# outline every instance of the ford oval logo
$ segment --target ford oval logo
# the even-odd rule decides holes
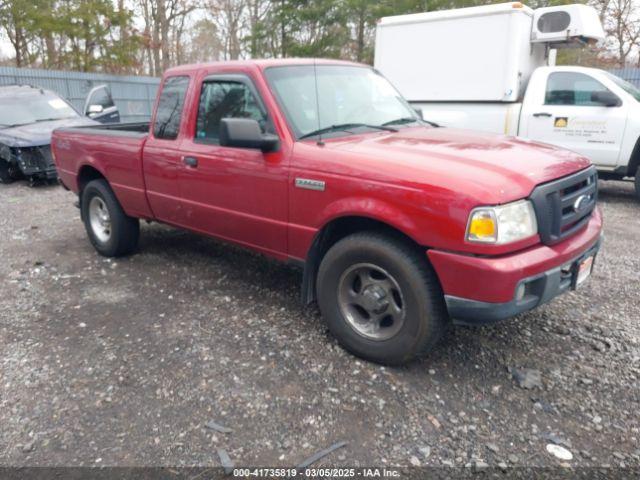
[[[574,211],[579,213],[587,209],[589,205],[591,200],[590,195],[580,195],[576,200],[573,205]]]

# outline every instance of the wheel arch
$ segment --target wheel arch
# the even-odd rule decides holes
[[[418,249],[424,248],[410,236],[397,227],[378,219],[363,215],[347,215],[334,218],[327,222],[316,234],[309,249],[304,265],[304,269],[301,296],[303,304],[307,305],[316,300],[316,280],[318,269],[323,258],[327,251],[340,240],[352,234],[365,231],[379,232]],[[428,261],[425,254],[424,259]]]
[[[631,154],[627,167],[627,176],[634,177],[638,171],[640,167],[640,136],[636,142]]]
[[[102,179],[106,181],[106,176],[99,170],[93,165],[87,164],[83,164],[80,168],[76,177],[76,180],[78,188],[78,193],[81,197],[83,190],[88,183],[94,180]]]

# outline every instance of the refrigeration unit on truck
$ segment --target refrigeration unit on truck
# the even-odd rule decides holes
[[[566,5],[533,10],[518,2],[382,18],[376,32],[375,67],[391,80],[416,109],[421,110],[424,118],[442,125],[518,136],[570,149],[589,157],[604,179],[621,179],[635,177],[636,191],[640,199],[640,90],[610,73],[598,69],[553,65],[557,48],[579,48],[602,39],[604,34],[597,12],[586,5]]]

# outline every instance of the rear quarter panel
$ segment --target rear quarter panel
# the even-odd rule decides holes
[[[146,198],[142,164],[142,150],[148,134],[118,131],[101,131],[97,129],[80,129],[72,128],[53,131],[52,146],[59,176],[64,185],[76,193],[79,193],[80,187],[78,179],[83,168],[92,167],[106,178],[126,213],[131,216],[145,218],[154,218]]]

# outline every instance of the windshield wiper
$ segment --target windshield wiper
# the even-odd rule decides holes
[[[420,123],[424,122],[434,127],[440,127],[440,125],[434,122],[413,117],[404,117],[396,119],[383,123],[382,126],[393,125],[405,124],[412,123]]]
[[[410,123],[418,122],[418,119],[414,117],[402,117],[384,123],[382,124],[383,126],[392,125],[396,125]]]
[[[49,118],[35,119],[34,122],[35,123],[51,121],[63,120],[65,119],[74,118],[76,117],[69,116],[67,117],[63,117]]]
[[[361,123],[346,123],[326,127],[310,132],[301,136],[300,139],[303,139],[335,131],[345,131],[349,132],[349,128],[355,128],[362,127],[393,132],[397,132],[397,129],[389,127],[382,125],[376,125]]]

